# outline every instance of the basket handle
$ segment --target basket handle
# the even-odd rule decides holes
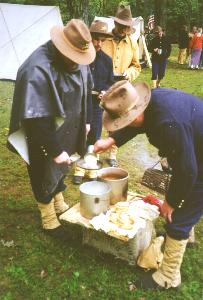
[[[161,158],[150,168],[154,169],[157,164],[158,166],[158,162],[159,164],[163,158]]]

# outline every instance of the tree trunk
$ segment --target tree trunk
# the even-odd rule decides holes
[[[73,0],[66,0],[67,9],[67,13],[70,19],[74,18],[81,19],[87,24],[88,24],[88,14],[89,0],[83,0],[79,1]]]
[[[159,25],[164,28],[166,27],[167,19],[167,0],[156,0],[154,1],[155,15],[155,19],[156,25]]]
[[[83,0],[82,2],[81,0],[80,7],[80,15],[84,22],[88,25],[89,25],[88,12],[89,0]]]

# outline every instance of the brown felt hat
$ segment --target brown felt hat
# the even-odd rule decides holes
[[[131,10],[129,4],[128,6],[120,5],[118,9],[115,17],[112,17],[114,20],[115,21],[120,24],[127,26],[133,26],[134,24],[134,22],[132,18]]]
[[[85,23],[81,20],[77,19],[73,19],[69,21],[65,27],[54,26],[51,30],[50,35],[51,35],[51,39],[53,43],[60,52],[66,57],[78,64],[87,65],[94,61],[96,53],[94,47],[92,43],[92,38],[89,30]]]
[[[113,37],[112,33],[109,33],[108,30],[108,24],[105,22],[98,20],[94,20],[96,21],[93,21],[90,27],[90,32],[93,38],[95,37],[93,36],[99,36],[108,38],[109,37]]]
[[[104,109],[103,118],[103,124],[105,128],[109,131],[114,131],[122,128],[127,126],[135,120],[135,118],[139,116],[146,108],[149,103],[151,95],[151,91],[147,84],[143,82],[139,82],[133,85],[125,79],[121,81],[117,82],[113,85],[110,88],[103,97],[100,106]]]

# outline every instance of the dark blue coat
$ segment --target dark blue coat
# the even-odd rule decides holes
[[[103,90],[105,91],[109,89],[110,86],[114,83],[113,70],[113,66],[112,59],[106,54],[101,50],[97,52],[96,53],[96,57],[93,63],[90,64],[90,67],[93,79],[94,85],[94,90],[99,92]]]
[[[151,41],[149,46],[149,50],[152,54],[152,62],[159,62],[165,60],[170,56],[171,50],[171,45],[168,38],[165,36],[160,37],[156,36],[155,36],[153,40]],[[153,50],[157,48],[162,50],[161,56]]]
[[[112,136],[116,141],[117,146],[120,146],[140,133],[146,133],[150,143],[158,148],[160,156],[167,157],[168,161],[172,168],[172,177],[168,191],[166,195],[166,199],[171,206],[175,208],[179,207],[182,202],[192,201],[191,194],[197,187],[203,192],[203,102],[198,98],[194,96],[178,90],[162,88],[152,90],[152,94],[150,102],[145,112],[144,125],[140,128],[127,127],[116,132]]]

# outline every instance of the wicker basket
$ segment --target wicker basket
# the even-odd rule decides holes
[[[170,181],[171,175],[167,173],[164,171],[152,168],[150,168],[145,171],[141,181],[141,184],[150,188],[160,193],[165,194],[168,189]]]

